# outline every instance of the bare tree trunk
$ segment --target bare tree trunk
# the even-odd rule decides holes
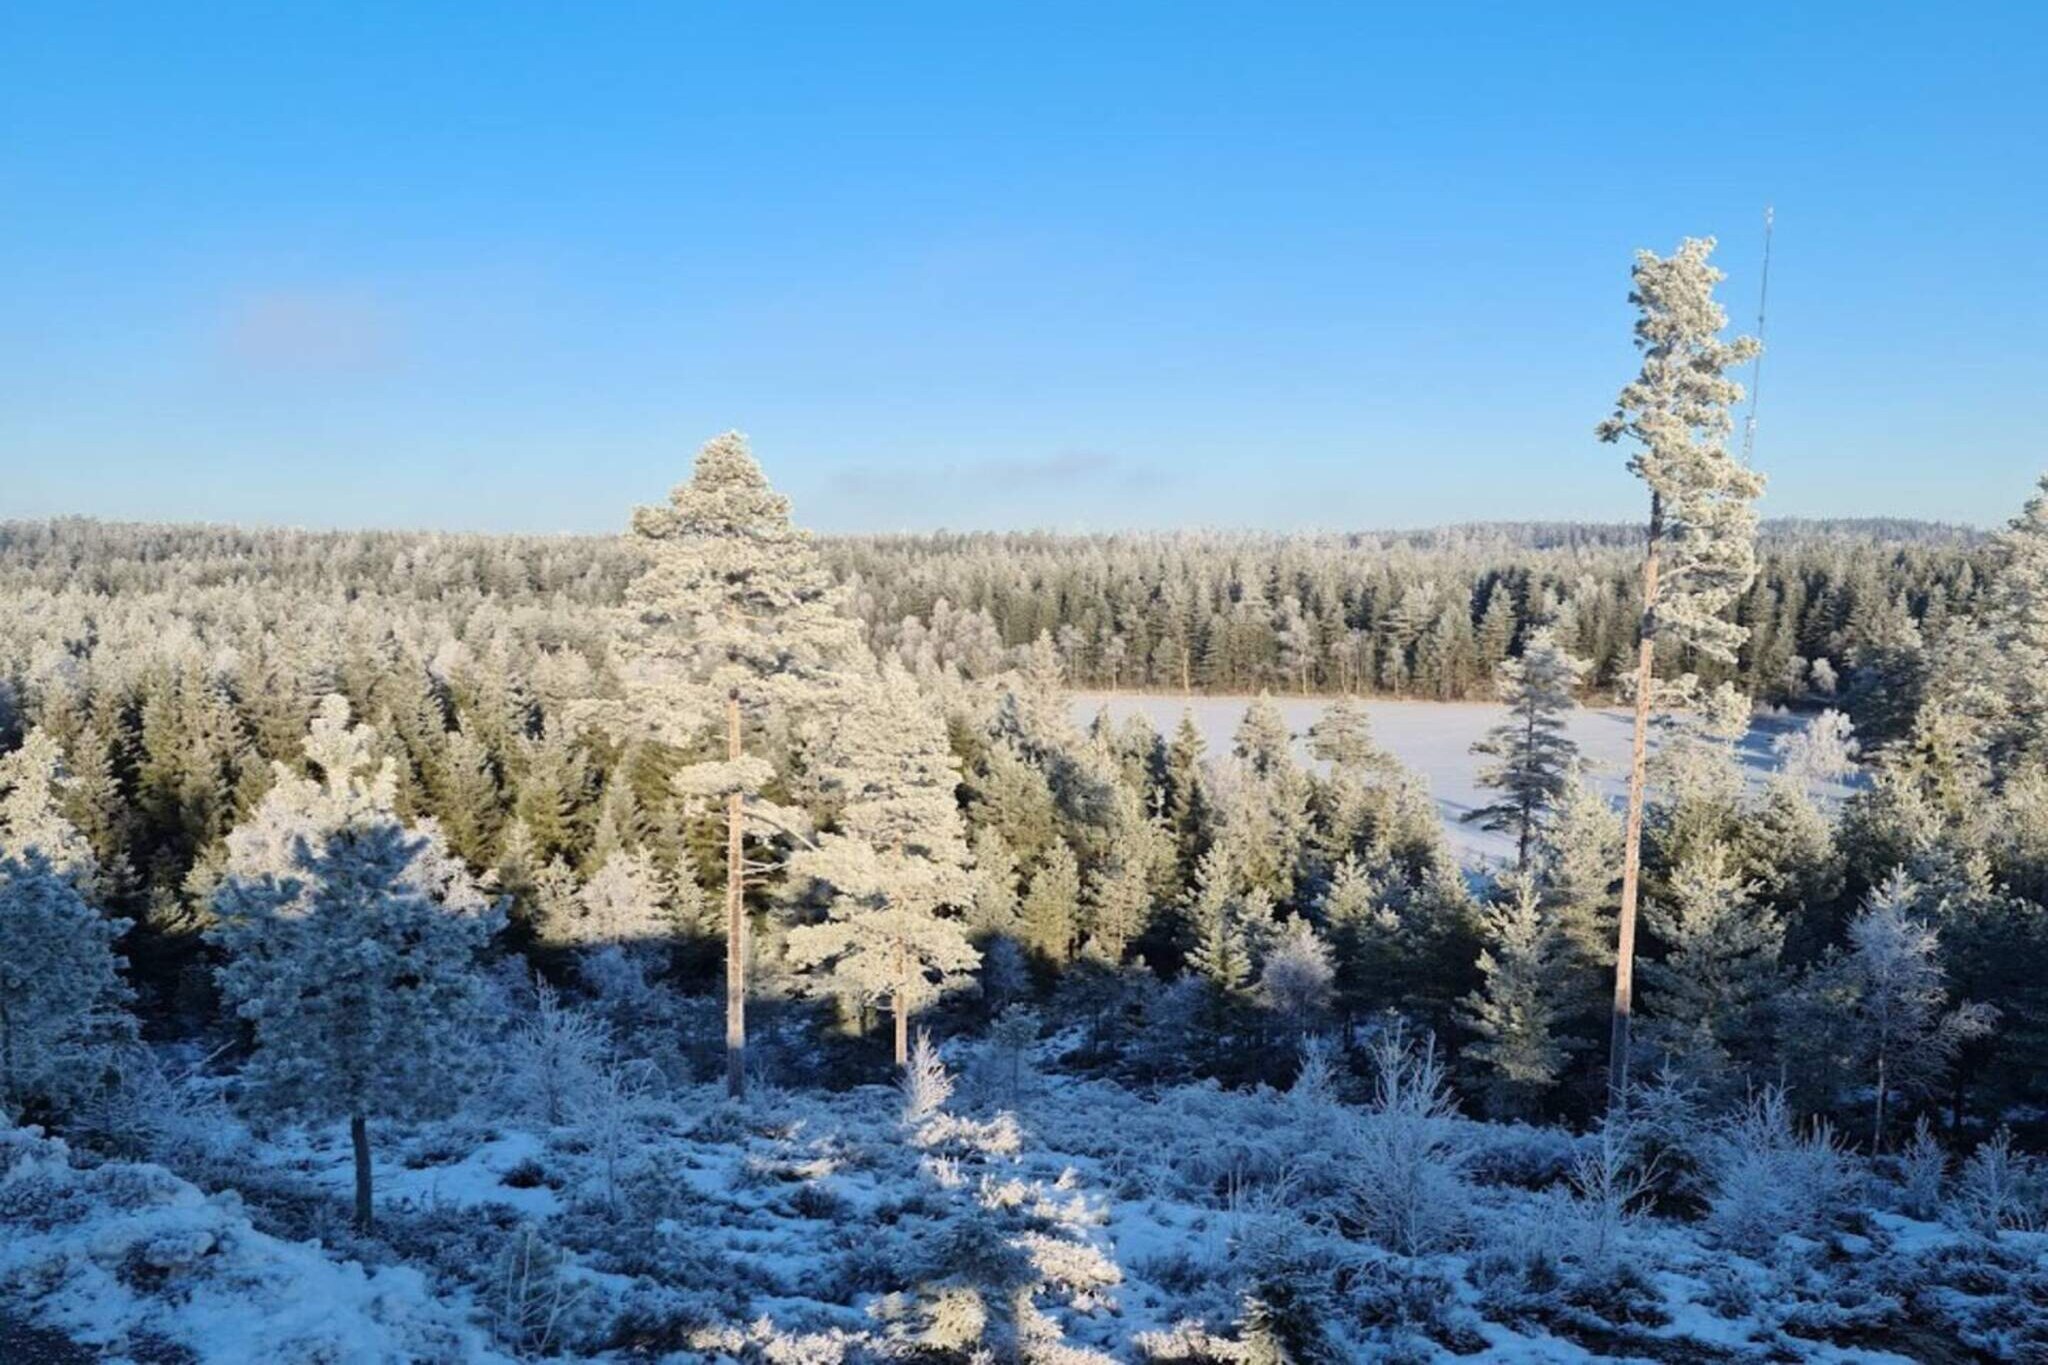
[[[1888,1080],[1885,1054],[1880,1050],[1877,1060],[1877,1082],[1871,1151],[1873,1156],[1877,1155],[1881,1150],[1886,1113],[1886,1097]]]
[[[1640,886],[1641,847],[1645,800],[1647,744],[1654,685],[1655,611],[1658,588],[1661,503],[1653,497],[1644,575],[1644,607],[1640,623],[1633,730],[1618,927],[1614,999],[1611,1026],[1609,1082],[1609,1109],[1618,1109],[1626,1100],[1631,1025],[1634,942]]]
[[[906,950],[900,942],[897,949],[897,979],[892,1003],[895,1063],[899,1068],[907,1066],[909,1054],[908,1043],[909,998],[908,979],[909,970]]]
[[[354,1224],[357,1231],[367,1234],[372,1230],[372,1170],[366,1117],[358,1112],[350,1117],[350,1132],[354,1163]]]
[[[727,1091],[732,1098],[743,1098],[746,1033],[745,1015],[747,938],[744,902],[743,795],[735,790],[727,799],[726,964],[727,1009],[726,1014]],[[742,755],[740,708],[737,688],[728,692],[726,711],[728,759],[737,761]]]

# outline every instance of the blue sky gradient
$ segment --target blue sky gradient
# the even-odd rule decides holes
[[[1913,515],[1991,524],[2014,511],[2047,458],[2048,7],[1095,4],[11,5],[0,77],[0,514],[533,530],[610,530],[677,479],[705,435],[740,426],[807,524],[826,529],[1216,525],[1347,528],[1527,517],[1634,517],[1640,490],[1590,432],[1632,370],[1626,273],[1632,249],[1717,233],[1736,322],[1754,316],[1763,205],[1779,213],[1759,444],[1771,515]]]

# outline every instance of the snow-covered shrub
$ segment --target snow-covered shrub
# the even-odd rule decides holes
[[[1625,1237],[1656,1186],[1655,1157],[1644,1158],[1624,1118],[1607,1121],[1579,1153],[1570,1178],[1575,1237],[1572,1251],[1583,1275],[1596,1280],[1614,1276]]]
[[[563,1124],[599,1078],[612,1043],[609,1027],[595,1016],[564,1005],[554,988],[537,978],[534,1009],[514,1031],[506,1049],[504,1087],[521,1113],[550,1126]]]
[[[493,1336],[510,1351],[523,1356],[549,1354],[559,1343],[587,1289],[570,1275],[571,1257],[529,1225],[514,1230],[492,1268],[488,1299]]]
[[[1339,1076],[1332,1044],[1326,1037],[1316,1034],[1304,1037],[1298,1047],[1298,1065],[1296,1075],[1288,1091],[1290,1098],[1303,1105],[1313,1107],[1335,1103],[1339,1096]]]
[[[1389,1031],[1371,1046],[1376,1075],[1374,1100],[1356,1119],[1351,1142],[1352,1188],[1356,1216],[1373,1240],[1403,1255],[1418,1256],[1450,1246],[1462,1234],[1470,1213],[1471,1193],[1462,1171],[1466,1154],[1454,1139],[1455,1109],[1432,1038],[1413,1045],[1398,1031]]]
[[[1710,1143],[1710,1224],[1727,1243],[1745,1251],[1768,1251],[1786,1234],[1817,1238],[1843,1218],[1855,1198],[1860,1181],[1854,1158],[1827,1123],[1816,1119],[1802,1132],[1794,1120],[1782,1089],[1770,1086],[1752,1098],[1745,1108],[1721,1124]]]
[[[926,1030],[920,1029],[899,1083],[903,1123],[914,1127],[941,1110],[953,1094],[953,1081]]]
[[[240,1137],[217,1090],[197,1083],[193,1073],[174,1073],[153,1048],[137,1044],[119,1048],[109,1058],[109,1082],[79,1110],[75,1133],[100,1149],[126,1157],[162,1161],[178,1167],[224,1156]]]
[[[651,1087],[651,1068],[643,1062],[608,1062],[601,1065],[574,1097],[572,1117],[579,1131],[601,1162],[606,1207],[615,1211],[618,1205],[619,1170],[636,1108]]]
[[[2043,1226],[2048,1210],[2048,1189],[2044,1189],[2036,1163],[2012,1150],[2010,1131],[2003,1127],[1979,1146],[1964,1164],[1957,1180],[1951,1216],[1959,1226],[1986,1236],[2005,1230],[2033,1231]]]
[[[1898,1180],[1899,1208],[1914,1218],[1929,1219],[1940,1216],[1948,1164],[1947,1154],[1934,1134],[1932,1126],[1924,1115],[1917,1120],[1911,1141],[1893,1157]]]

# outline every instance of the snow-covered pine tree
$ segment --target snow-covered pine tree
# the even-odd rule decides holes
[[[84,894],[92,895],[96,889],[97,861],[88,839],[61,811],[69,779],[60,745],[44,728],[31,729],[20,748],[0,757],[0,854],[22,855],[31,849],[38,850],[47,866],[77,885]]]
[[[713,727],[721,733],[723,757],[686,766],[675,778],[680,796],[722,803],[726,834],[727,1085],[735,1097],[744,1092],[748,935],[745,897],[748,836],[776,833],[781,814],[761,798],[775,772],[769,760],[745,748],[749,726],[757,730],[858,648],[858,626],[840,610],[840,597],[808,534],[791,526],[788,501],[772,489],[739,433],[726,433],[703,446],[690,479],[673,489],[667,506],[635,509],[631,536],[647,557],[646,571],[629,587],[618,651],[627,722],[655,739],[678,747],[696,744]]]
[[[1760,1073],[1776,1033],[1772,1010],[1786,983],[1780,962],[1785,936],[1784,925],[1774,910],[1756,899],[1754,886],[1743,880],[1731,850],[1718,843],[1690,856],[1672,872],[1667,903],[1652,900],[1645,911],[1649,927],[1665,945],[1662,960],[1643,963],[1650,1022],[1646,1031],[1671,1071],[1696,1085],[1735,1094],[1774,1078]]]
[[[1566,1011],[1561,991],[1565,979],[1566,947],[1544,912],[1535,880],[1523,873],[1505,878],[1493,903],[1484,911],[1482,933],[1486,945],[1477,959],[1483,985],[1464,1000],[1463,1021],[1478,1037],[1466,1054],[1484,1067],[1489,1111],[1501,1117],[1529,1117],[1560,1077],[1570,1051],[1560,1026]]]
[[[253,1028],[255,1049],[244,1075],[251,1103],[302,1118],[348,1118],[355,1158],[355,1219],[366,1230],[371,1223],[370,1119],[406,1118],[440,1109],[461,1093],[465,1059],[482,1029],[486,992],[476,960],[501,918],[429,821],[409,832],[395,813],[396,776],[392,759],[376,760],[377,736],[368,726],[349,727],[346,701],[329,695],[312,721],[305,750],[319,777],[301,777],[279,763],[271,790],[246,822],[229,833],[226,875],[215,890],[213,938],[225,955],[216,975],[224,1001]]]
[[[1308,748],[1312,756],[1331,765],[1333,769],[1361,774],[1386,771],[1395,767],[1395,760],[1374,740],[1368,711],[1355,697],[1343,696],[1330,703],[1307,731]]]
[[[840,994],[889,1000],[894,1020],[896,1063],[907,1064],[911,1011],[979,965],[961,914],[973,896],[967,835],[958,804],[960,766],[948,743],[944,721],[900,664],[890,661],[876,678],[862,680],[832,728],[812,748],[812,767],[833,804],[830,830],[791,857],[791,871],[831,887],[833,897],[824,922],[793,928],[788,935],[788,957],[800,971],[822,972]]]
[[[1603,442],[1631,438],[1640,445],[1628,465],[1651,492],[1634,683],[1634,730],[1624,840],[1609,1071],[1610,1094],[1618,1103],[1626,1092],[1649,719],[1657,698],[1654,655],[1660,640],[1689,647],[1705,657],[1732,664],[1747,632],[1723,616],[1756,577],[1755,504],[1765,480],[1728,452],[1733,407],[1744,391],[1728,374],[1761,351],[1755,338],[1721,339],[1727,316],[1712,294],[1723,274],[1708,263],[1714,240],[1687,238],[1669,258],[1639,251],[1632,272],[1631,302],[1640,310],[1633,334],[1644,361],[1638,376],[1621,390],[1614,413],[1596,428]]]
[[[134,1035],[133,1020],[124,1007],[128,994],[113,945],[123,922],[107,918],[85,900],[74,878],[58,867],[34,844],[0,852],[0,1117],[17,1120],[28,1106],[40,1104],[62,1109],[83,1097],[97,1082],[98,1064],[113,1045]]]
[[[1467,812],[1462,818],[1489,830],[1513,833],[1517,843],[1517,869],[1527,874],[1537,830],[1564,791],[1579,762],[1578,747],[1566,732],[1567,718],[1576,705],[1575,692],[1588,664],[1568,654],[1547,627],[1531,635],[1521,656],[1502,661],[1497,670],[1499,696],[1508,708],[1508,717],[1473,746],[1473,751],[1496,760],[1478,775],[1479,784],[1502,792],[1502,800]]]

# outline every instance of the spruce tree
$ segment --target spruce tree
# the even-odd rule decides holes
[[[1479,784],[1502,792],[1502,800],[1467,812],[1462,818],[1489,830],[1513,833],[1516,839],[1518,872],[1528,873],[1538,826],[1554,806],[1579,762],[1578,747],[1567,734],[1566,725],[1586,663],[1567,654],[1547,627],[1532,635],[1520,657],[1504,660],[1497,669],[1500,698],[1507,706],[1508,718],[1473,746],[1473,751],[1496,760],[1478,775]]]
[[[1058,967],[1070,962],[1076,934],[1081,883],[1077,861],[1067,843],[1056,841],[1040,866],[1032,874],[1021,905],[1019,934],[1023,946],[1045,962]]]
[[[1726,376],[1761,350],[1754,338],[1720,339],[1727,316],[1712,294],[1723,274],[1708,263],[1714,241],[1688,238],[1669,258],[1639,251],[1632,272],[1631,302],[1640,310],[1633,334],[1644,361],[1639,376],[1621,390],[1614,414],[1598,426],[1603,441],[1635,440],[1639,447],[1628,466],[1650,489],[1650,506],[1633,685],[1634,725],[1623,855],[1609,1069],[1610,1095],[1618,1102],[1626,1093],[1649,726],[1658,695],[1654,656],[1661,641],[1690,648],[1705,658],[1732,665],[1747,631],[1722,617],[1757,575],[1754,502],[1763,492],[1764,478],[1738,461],[1726,448],[1742,386]]]
[[[1565,968],[1564,945],[1543,909],[1535,881],[1524,874],[1505,879],[1495,900],[1482,915],[1483,948],[1477,962],[1484,984],[1464,1001],[1463,1021],[1479,1039],[1467,1049],[1469,1056],[1484,1067],[1489,1110],[1501,1117],[1528,1117],[1557,1082],[1567,1059],[1568,1047],[1561,1026],[1565,1010],[1561,995]]]
[[[776,773],[769,760],[746,749],[748,730],[759,731],[857,648],[857,626],[841,612],[840,597],[808,534],[791,526],[788,501],[773,491],[741,435],[729,432],[704,445],[690,480],[675,487],[666,506],[635,509],[631,537],[646,559],[646,569],[629,587],[618,651],[627,725],[685,749],[715,730],[722,756],[688,766],[676,776],[679,795],[722,803],[725,823],[726,1035],[728,1091],[736,1097],[744,1092],[748,939],[746,900],[748,837],[782,832],[782,814],[763,798]]]
[[[1667,901],[1651,901],[1646,910],[1647,925],[1665,946],[1661,960],[1644,962],[1645,1001],[1652,1020],[1646,1032],[1671,1071],[1697,1084],[1725,1091],[1735,1082],[1763,1083],[1772,1078],[1762,1072],[1776,1030],[1772,1010],[1785,985],[1780,961],[1786,933],[1774,910],[1756,900],[1756,886],[1744,881],[1730,849],[1715,844],[1687,858],[1672,874]]]

